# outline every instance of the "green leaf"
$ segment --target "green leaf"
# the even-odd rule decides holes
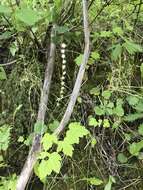
[[[106,90],[102,92],[102,96],[106,99],[109,99],[111,96],[111,91],[107,90]]]
[[[143,62],[140,67],[141,77],[143,80]]]
[[[5,71],[3,67],[0,67],[0,80],[6,80],[7,78]]]
[[[15,14],[16,18],[18,18],[20,21],[25,22],[23,23],[29,26],[35,25],[37,21],[38,22],[40,19],[40,18],[37,11],[35,11],[29,8],[22,8],[18,10]]]
[[[94,126],[94,127],[98,126],[98,123],[96,119],[92,117],[89,117],[89,121],[88,122],[89,126]]]
[[[7,13],[11,13],[11,10],[8,6],[4,5],[0,5],[0,13],[7,14]]]
[[[126,98],[129,104],[129,105],[134,106],[139,102],[139,98],[138,98],[134,96],[129,96]]]
[[[103,122],[103,127],[105,128],[109,128],[110,127],[110,123],[108,119],[104,119]]]
[[[0,150],[2,150],[6,151],[8,147],[10,139],[10,133],[11,127],[8,125],[6,124],[0,127]]]
[[[127,50],[129,54],[133,54],[137,52],[142,52],[143,51],[142,46],[131,41],[126,40],[126,41],[123,45],[123,47]]]
[[[49,157],[49,153],[47,152],[40,152],[40,156],[39,154],[38,159],[44,159],[48,157]]]
[[[93,177],[94,178],[86,178],[87,181],[92,185],[98,186],[104,183],[103,182],[101,179]]]
[[[77,65],[80,66],[82,62],[83,56],[83,54],[81,54],[77,57],[76,58],[75,60],[74,60]]]
[[[111,56],[112,60],[116,61],[119,57],[121,57],[122,50],[122,46],[119,44],[117,44],[113,50]]]
[[[35,123],[34,128],[34,132],[37,134],[44,134],[46,132],[47,128],[47,126],[42,122],[39,121]]]
[[[70,143],[66,141],[68,141],[66,137],[64,141],[59,141],[57,150],[58,152],[63,151],[63,153],[67,156],[68,156],[72,157],[73,151],[74,149],[72,145],[70,144],[68,144]]]
[[[128,159],[123,153],[119,153],[117,157],[118,161],[123,164],[126,163],[127,163]]]
[[[140,124],[138,129],[138,133],[141,135],[143,135],[143,124]]]
[[[129,150],[130,154],[135,155],[133,156],[138,156],[139,155],[139,151],[143,148],[143,140],[137,143],[133,142],[135,143],[133,143],[129,146]]]
[[[113,113],[120,117],[124,116],[124,110],[121,105],[119,105],[115,107],[113,111],[115,112]]]
[[[8,31],[5,32],[0,35],[0,40],[4,40],[9,39],[12,35],[12,33]]]
[[[94,148],[97,143],[97,140],[94,138],[92,138],[91,143],[91,147]]]
[[[108,108],[114,108],[114,103],[113,102],[109,102],[107,105]]]
[[[121,27],[114,27],[113,29],[113,33],[120,35],[118,36],[123,35],[124,32],[123,31]]]
[[[100,36],[101,37],[111,37],[112,36],[112,32],[110,31],[101,31]]]
[[[126,116],[124,116],[123,120],[124,118],[124,122],[125,121],[131,122],[136,120],[139,119],[143,118],[143,113],[133,113],[135,114],[130,114]]]
[[[66,26],[56,26],[55,30],[58,34],[62,34],[68,32],[69,30],[70,29]]]
[[[132,137],[133,136],[129,133],[124,133],[125,139],[126,141],[130,141]]]
[[[41,180],[45,179],[48,174],[49,176],[52,172],[52,170],[49,164],[48,160],[42,160],[38,167],[38,173],[37,171],[38,176],[40,179]]]
[[[44,135],[41,142],[42,142],[44,150],[46,151],[50,149],[54,143],[57,143],[57,139],[56,135],[52,134],[49,134],[48,133],[44,134]]]
[[[95,60],[101,59],[100,58],[100,54],[97,52],[95,51],[91,53],[91,57]]]
[[[105,114],[105,109],[102,108],[98,106],[97,105],[94,109],[95,113],[100,116]]]
[[[143,101],[141,100],[140,100],[137,105],[136,104],[133,108],[140,112],[143,112]]]
[[[25,137],[21,136],[18,138],[18,142],[24,142],[24,138]]]
[[[44,179],[48,176],[46,175],[50,175],[52,172],[53,171],[57,173],[59,173],[61,166],[61,156],[56,152],[54,152],[48,155],[49,157],[49,159],[47,160],[42,160],[39,165],[38,167],[38,171],[37,173],[41,181],[42,180]]]
[[[104,189],[105,190],[111,190],[112,188],[112,184],[115,183],[115,180],[113,176],[109,176],[109,180]]]
[[[100,93],[100,88],[96,87],[94,89],[93,87],[90,91],[90,94],[93,95],[98,96]]]
[[[49,128],[53,133],[55,130],[59,125],[59,121],[58,120],[54,120],[53,122],[49,124]]]

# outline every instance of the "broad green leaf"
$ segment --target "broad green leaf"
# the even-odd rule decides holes
[[[57,173],[61,172],[60,171],[61,165],[61,160],[62,160],[60,155],[56,152],[52,152],[54,153],[49,154],[49,158],[48,163],[49,171],[51,169],[53,171]]]
[[[101,59],[100,58],[100,54],[97,52],[95,51],[91,53],[91,57],[95,60]]]
[[[137,105],[136,104],[133,108],[140,112],[143,112],[143,101],[141,100],[140,100]]]
[[[63,153],[67,156],[68,156],[72,157],[73,151],[74,149],[72,145],[70,144],[69,143],[67,138],[64,138],[66,139],[62,142],[63,141],[59,141],[58,148],[57,149],[58,153],[59,151],[63,151]]]
[[[109,99],[111,96],[111,91],[107,90],[106,90],[102,92],[102,96],[106,99]]]
[[[143,148],[143,140],[137,143],[135,143],[135,142],[130,145],[129,147],[129,151],[132,155],[137,156],[139,155],[139,151]]]
[[[8,6],[4,5],[0,5],[0,13],[7,14],[7,13],[11,13],[11,10]]]
[[[83,54],[81,54],[77,57],[76,58],[75,60],[74,60],[77,65],[80,66],[82,62],[83,56]]]
[[[48,174],[49,176],[52,172],[52,169],[49,164],[48,160],[42,160],[39,165],[38,168],[38,173],[37,171],[38,176],[40,179],[41,180],[45,179]]]
[[[115,114],[120,117],[124,116],[124,110],[121,105],[119,105],[115,107],[114,110],[114,114]]]
[[[131,41],[126,40],[126,41],[123,45],[123,47],[127,50],[129,54],[133,54],[137,52],[142,52],[143,50],[142,46]]]
[[[56,152],[54,152],[48,155],[49,157],[49,159],[47,160],[42,160],[39,165],[38,167],[38,171],[37,173],[40,179],[42,180],[44,179],[54,171],[54,172],[59,173],[61,166],[61,156]]]
[[[113,176],[109,176],[109,180],[104,189],[105,190],[112,190],[112,184],[115,183],[115,180]]]
[[[138,133],[141,135],[143,135],[143,124],[140,124],[138,129]]]
[[[139,102],[139,98],[138,98],[134,96],[129,96],[128,95],[127,100],[129,104],[129,105],[134,106]]]
[[[127,163],[128,159],[123,153],[119,153],[117,157],[118,161],[123,164],[123,163]]]
[[[136,120],[139,119],[143,118],[143,113],[133,113],[135,114],[131,114],[124,116],[123,120],[124,118],[124,122],[125,121],[131,122]]]
[[[98,106],[97,105],[94,109],[95,113],[100,116],[105,114],[105,109],[102,108]]]
[[[35,25],[37,21],[38,22],[40,19],[40,18],[38,14],[38,12],[36,12],[36,11],[29,8],[22,8],[18,10],[15,14],[16,18],[17,18],[24,23],[29,26]]]
[[[114,108],[114,103],[113,102],[109,102],[107,105],[108,108]]]
[[[69,127],[69,133],[70,131],[72,135],[72,131],[73,133],[76,132],[77,134],[77,136],[82,138],[83,137],[89,134],[89,131],[83,126],[79,123],[78,122],[74,122],[70,124]]]
[[[116,61],[121,55],[122,51],[122,46],[119,44],[117,44],[113,50],[111,55],[112,59],[112,60]]]
[[[50,149],[54,143],[57,143],[57,139],[56,135],[52,134],[49,134],[48,133],[44,134],[44,135],[41,142],[42,142],[44,150],[46,151]]]
[[[41,152],[39,156],[38,155],[38,159],[44,159],[48,157],[49,155],[49,153],[47,152]]]
[[[35,134],[42,134],[46,132],[47,128],[47,127],[43,122],[37,121],[39,122],[36,122],[34,126],[34,130]]]

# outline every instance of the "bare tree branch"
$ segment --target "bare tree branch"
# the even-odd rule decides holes
[[[87,0],[82,0],[83,6],[83,16],[84,26],[85,44],[84,53],[82,62],[80,66],[80,67],[75,84],[73,90],[72,94],[71,95],[70,100],[64,115],[62,120],[58,128],[56,129],[54,133],[57,135],[62,132],[65,127],[69,121],[72,113],[78,96],[81,86],[83,78],[85,72],[86,64],[87,64],[90,52],[90,35],[88,19],[88,11]]]
[[[46,111],[48,99],[51,82],[53,71],[55,56],[55,52],[56,48],[55,44],[51,41],[50,48],[50,51],[47,65],[46,69],[44,82],[43,89],[41,93],[41,97],[38,114],[37,121],[44,122]],[[34,165],[36,162],[36,158],[38,151],[39,153],[41,149],[41,145],[40,143],[41,139],[41,135],[39,134],[35,134],[35,135],[32,146],[29,152],[29,154],[26,161],[24,166],[19,177],[16,190],[24,190],[29,179],[32,173]],[[54,28],[51,33],[51,39],[52,41],[53,36]]]

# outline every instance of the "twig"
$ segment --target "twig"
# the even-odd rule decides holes
[[[54,133],[57,135],[58,135],[62,132],[69,121],[78,96],[81,86],[85,70],[88,60],[90,52],[90,34],[89,30],[88,15],[88,11],[87,0],[82,0],[83,4],[83,16],[84,26],[85,44],[84,53],[82,63],[79,70],[76,81],[74,86],[73,91],[71,95],[70,100],[68,104],[67,108],[59,126],[55,131]]]
[[[17,60],[13,60],[13,61],[6,63],[0,64],[0,66],[8,66],[17,62]]]
[[[50,51],[48,61],[46,70],[45,74],[45,78],[42,92],[41,93],[41,97],[38,114],[37,121],[44,122],[46,111],[47,103],[48,101],[49,91],[51,83],[51,79],[52,77],[54,64],[56,47],[54,43],[51,41],[50,47]],[[19,177],[16,190],[24,190],[28,181],[29,180],[33,170],[34,165],[36,162],[36,157],[38,152],[40,152],[41,147],[40,143],[41,139],[41,135],[36,133],[33,142],[32,147],[29,152],[29,154],[26,161],[24,166]],[[51,40],[53,37],[54,27],[51,33]]]

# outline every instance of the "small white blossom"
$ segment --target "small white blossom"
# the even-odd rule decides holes
[[[67,65],[62,65],[62,69],[65,70],[66,66]]]
[[[64,60],[65,58],[65,54],[62,54],[62,56],[61,56]]]
[[[64,58],[62,61],[63,64],[66,64],[66,60]]]
[[[62,48],[66,48],[66,44],[64,43],[62,43],[61,46]]]
[[[61,49],[61,53],[64,54],[65,54],[65,49]]]

